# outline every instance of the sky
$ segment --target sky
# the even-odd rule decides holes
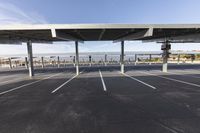
[[[87,23],[106,23],[139,24],[175,24],[200,23],[200,7],[199,9],[200,1],[198,0],[0,0],[0,25],[2,26],[5,24],[15,24],[17,23],[22,24],[26,23],[31,24],[50,24]],[[73,42],[64,42],[57,44],[33,44],[33,53],[61,53],[74,52],[75,50]],[[120,51],[120,43],[104,42],[85,42],[84,44],[80,44],[79,52],[113,52]],[[160,51],[160,44],[152,43],[130,42],[125,42],[125,51]],[[22,45],[0,45],[1,50],[0,55],[11,54],[26,54],[26,45],[24,44]],[[172,44],[172,50],[190,50],[200,50],[200,44]]]

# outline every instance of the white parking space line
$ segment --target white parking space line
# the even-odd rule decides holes
[[[144,73],[145,74],[154,76],[158,77],[169,80],[181,83],[193,86],[198,87],[200,87],[200,85],[188,82],[176,79],[172,78],[170,78],[158,75],[150,73],[145,72],[141,72],[139,73]]]
[[[198,78],[199,80],[200,77],[196,76],[192,76],[190,75],[177,73],[171,72],[166,72],[170,74],[185,76],[187,77]]]
[[[200,73],[200,71],[192,69],[190,70],[186,70],[184,69],[183,71],[190,74],[200,74],[199,71]]]
[[[164,128],[172,133],[178,133],[178,132],[171,128],[167,126],[157,122],[155,123],[157,124]]]
[[[149,85],[149,84],[142,81],[131,76],[127,74],[119,72],[125,76],[130,78],[138,82],[143,84],[144,85],[145,85],[153,89],[157,89],[157,88],[151,85]]]
[[[56,76],[62,73],[58,73],[58,74],[53,75],[39,80],[29,83],[16,87],[6,91],[0,92],[0,96],[1,95],[14,91],[22,88],[28,86],[42,81]]]
[[[55,93],[56,92],[60,89],[65,85],[71,81],[78,76],[80,75],[76,75],[74,76],[62,84],[51,92],[51,93]],[[80,74],[84,72],[83,71],[81,72],[80,73]]]
[[[107,91],[107,89],[102,75],[101,70],[99,70],[99,72],[102,83],[104,91]]]
[[[28,79],[29,78],[17,78],[19,79],[14,79],[0,82],[0,85],[3,85],[8,83],[12,83],[18,81],[20,81]]]

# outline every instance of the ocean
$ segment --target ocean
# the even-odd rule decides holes
[[[89,60],[89,56],[91,56],[93,62],[94,61],[104,61],[105,59],[105,55],[107,55],[107,60],[110,61],[119,61],[120,59],[120,52],[80,52],[79,55],[79,60],[82,61],[87,61]],[[65,60],[68,61],[74,60],[73,59],[76,53],[56,53],[34,54],[33,52],[34,60],[40,60],[42,56],[45,59],[57,60],[58,55],[59,56],[61,61]],[[149,55],[152,54],[152,58],[155,57],[161,57],[161,52],[159,51],[148,52],[144,51],[139,51],[141,52],[125,52],[125,60],[135,60],[135,56],[137,53],[137,58],[139,58],[146,59],[150,57]],[[15,60],[24,60],[25,56],[26,57],[28,56],[25,54],[13,54],[11,55],[1,55],[0,58],[8,58],[12,57]]]

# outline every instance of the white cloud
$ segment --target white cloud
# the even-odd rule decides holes
[[[30,12],[28,13],[24,11],[18,7],[13,4],[4,2],[3,2],[1,3],[0,4],[0,24],[34,24],[43,23],[47,23],[47,22],[44,17],[36,12]]]
[[[26,12],[21,9],[15,5],[11,3],[5,2],[1,2],[0,5],[0,25],[13,24],[40,24],[47,23],[46,19],[41,15],[38,13],[34,11],[34,12]],[[1,53],[0,53],[1,55],[16,54],[26,54],[26,45],[0,45]],[[39,50],[42,51],[42,49],[46,51],[47,48],[47,52],[48,51],[54,50],[49,47],[51,46],[45,45],[46,46],[40,45],[36,45],[36,49],[34,45],[35,52],[37,49],[41,49]],[[43,49],[44,47],[45,49]]]

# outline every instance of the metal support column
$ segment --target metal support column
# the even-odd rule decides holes
[[[105,60],[104,63],[106,67],[107,65],[107,54],[105,54]]]
[[[41,57],[42,68],[44,68],[44,57]]]
[[[73,56],[73,62],[75,68],[76,66],[76,62],[75,64],[76,60],[75,62],[76,59],[76,56]]]
[[[135,64],[136,66],[138,61],[137,54],[135,54],[135,55]]]
[[[75,44],[75,46],[76,58],[75,62],[76,60],[76,74],[79,75],[79,56],[78,45],[78,41],[76,41]]]
[[[168,58],[167,57],[163,57],[163,63],[162,70],[163,72],[167,72],[168,68]]]
[[[195,59],[195,55],[193,53],[191,56],[191,63],[193,64]]]
[[[167,41],[163,43],[161,50],[163,50],[163,63],[162,70],[163,72],[167,72],[168,70],[168,63],[169,53],[170,55],[169,51],[171,48],[171,46],[169,42]]]
[[[25,58],[25,66],[27,70],[28,68],[28,60],[26,56]]]
[[[66,67],[66,60],[64,58],[64,67]]]
[[[89,62],[90,68],[92,65],[92,58],[90,54],[89,56]]]
[[[131,60],[129,56],[128,63],[131,64]]]
[[[60,57],[58,55],[57,59],[57,63],[59,69],[60,67]]]
[[[15,66],[17,69],[17,61],[15,61]]]
[[[178,54],[178,61],[177,63],[179,66],[180,62],[180,54]]]
[[[124,73],[124,41],[122,41],[121,44],[121,73]]]
[[[30,41],[28,41],[27,44],[28,57],[29,65],[29,75],[30,77],[34,76],[34,72],[33,61],[32,46],[32,42]]]
[[[11,70],[12,68],[12,61],[10,57],[9,59],[9,66]]]
[[[151,65],[152,57],[151,53],[149,56],[149,65]]]

